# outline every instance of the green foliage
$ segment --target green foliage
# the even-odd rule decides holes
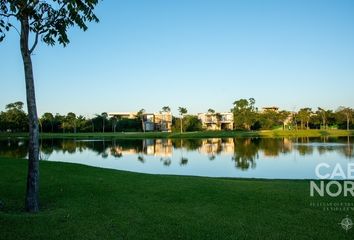
[[[281,112],[270,110],[265,110],[264,112],[258,113],[257,114],[257,122],[253,125],[252,129],[256,130],[263,129],[263,130],[279,128],[279,126],[282,126],[282,129],[285,125],[286,121],[289,117],[290,116],[290,112],[286,111],[279,111]]]
[[[92,21],[97,22],[99,21],[93,11],[99,0],[60,0],[50,1],[28,0],[20,0],[18,1],[0,1],[0,42],[5,38],[5,32],[10,30],[12,26],[11,20],[27,20],[30,26],[29,31],[34,33],[35,37],[35,45],[39,37],[45,43],[49,45],[55,45],[56,42],[65,46],[70,42],[67,34],[68,28],[76,25],[83,30],[87,30],[87,23]]]
[[[210,110],[209,108],[207,112],[210,114],[215,114],[215,110],[210,108]]]
[[[296,129],[295,125],[299,124],[300,129],[344,129],[353,129],[353,109],[346,107],[340,107],[336,112],[329,110],[319,108],[313,113],[310,108],[302,108],[295,114],[285,111],[280,111],[266,110],[262,112],[258,112],[254,106],[255,101],[251,99],[250,100],[242,99],[235,102],[235,106],[232,110],[235,115],[235,125],[237,129],[248,130],[266,130],[279,129],[283,126],[288,125],[285,129]],[[138,113],[137,119],[122,119],[115,117],[108,118],[108,113],[98,114],[92,118],[81,117],[70,111],[67,115],[53,114],[48,112],[43,114],[39,120],[41,132],[64,133],[87,132],[103,132],[103,125],[105,128],[105,132],[142,132],[142,117],[146,110],[142,109]],[[6,105],[5,110],[7,111],[0,112],[0,131],[24,132],[28,130],[27,116],[23,109],[23,102],[14,102]],[[182,131],[192,132],[193,131],[202,131],[201,123],[196,116],[186,115],[187,109],[185,108],[178,109],[183,112],[183,124]],[[181,128],[181,118],[177,118],[173,117],[172,124],[172,128],[173,132],[179,132]],[[217,113],[211,108],[208,112],[215,115],[219,123],[221,120],[221,115]],[[161,111],[169,111],[170,107],[164,106]]]
[[[7,105],[6,106],[6,111],[0,113],[0,131],[23,132],[28,130],[28,122],[27,115],[23,110],[23,103],[21,102],[14,102],[16,103],[11,103]]]
[[[184,123],[185,131],[190,132],[195,131],[199,131],[203,130],[201,121],[199,120],[197,116],[196,116],[189,115],[184,117]]]
[[[299,110],[297,114],[297,118],[298,118],[301,124],[301,129],[305,129],[305,122],[306,124],[306,128],[309,129],[309,123],[311,118],[312,112],[311,108],[303,108]]]
[[[142,125],[140,120],[134,119],[123,119],[118,121],[116,131],[119,132],[141,132],[142,130]]]
[[[76,118],[76,114],[72,112],[69,112],[64,119],[63,124],[62,122],[62,127],[65,131],[66,132],[71,132],[69,131],[76,133],[76,123],[77,119]]]
[[[233,112],[234,116],[234,121],[235,129],[241,129],[250,130],[252,126],[257,120],[257,118],[255,106],[255,100],[252,98],[248,99],[250,100],[245,99],[241,99],[234,102],[234,107],[230,110]]]
[[[199,120],[197,116],[189,115],[185,115],[183,118],[183,122],[182,131],[185,132],[201,131],[203,130],[201,121]],[[181,119],[179,118],[173,118],[172,123],[172,131],[175,132],[180,132],[181,126]]]
[[[187,115],[188,110],[187,112],[187,108],[183,107],[179,107],[178,110],[181,116],[185,115],[186,113]]]
[[[48,113],[44,113],[40,119],[39,119],[41,127],[41,131],[50,132],[48,131],[54,132],[54,117],[52,113],[46,112]]]
[[[169,106],[166,106],[162,107],[162,112],[171,112],[171,108]]]
[[[341,129],[345,129],[349,130],[352,126],[353,124],[354,110],[351,108],[342,106],[338,108],[336,112],[336,121],[338,125]]]

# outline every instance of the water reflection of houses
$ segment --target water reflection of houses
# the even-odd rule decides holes
[[[144,153],[147,155],[151,155],[163,157],[171,157],[173,152],[173,147],[172,140],[170,139],[147,139],[143,140],[143,145]]]
[[[198,150],[199,150],[199,152],[209,155],[220,154],[220,153],[229,154],[233,154],[234,150],[234,140],[231,138],[224,139],[216,138],[212,138],[210,139],[206,139],[202,140],[202,143]]]
[[[133,155],[137,155],[141,154],[148,155],[163,157],[171,157],[173,152],[173,148],[172,141],[171,139],[146,139],[139,141],[139,147],[136,141],[135,143],[135,147],[124,147],[120,145],[119,144],[119,143],[114,146],[112,146],[111,153],[111,154],[116,156]]]

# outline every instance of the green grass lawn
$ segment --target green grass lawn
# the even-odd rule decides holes
[[[312,201],[350,202],[354,198],[314,199],[309,198],[309,181],[223,179],[195,177],[155,175],[141,174],[121,171],[102,169],[73,164],[46,162],[41,162],[41,213],[34,215],[23,213],[26,171],[26,160],[0,158],[0,239],[140,239],[282,239],[353,239],[354,233],[353,229],[346,233],[338,224],[349,212],[324,211],[320,208],[309,206]]]
[[[346,136],[354,136],[354,131],[338,130],[265,130],[261,131],[207,131],[193,132],[177,133],[155,132],[148,132],[144,133],[140,132],[114,133],[45,133],[41,134],[41,138],[104,138],[127,139],[161,138],[221,138],[244,137],[312,137],[331,136],[335,137]],[[29,135],[26,133],[0,133],[0,138],[26,137]]]

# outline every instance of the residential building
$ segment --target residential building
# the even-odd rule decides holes
[[[279,107],[273,106],[269,107],[264,107],[262,108],[262,112],[268,111],[272,111],[277,112],[279,111]]]
[[[137,117],[137,112],[109,112],[108,115],[108,117],[117,117],[121,119],[133,119]]]
[[[171,112],[160,112],[158,113],[146,113],[142,114],[142,118],[143,130],[146,131],[154,131],[171,132],[172,128],[172,116]],[[138,113],[136,112],[112,112],[108,113],[109,118],[110,117],[117,117],[121,119],[134,119],[138,117]]]
[[[208,130],[232,130],[233,128],[234,121],[233,120],[233,113],[227,112],[223,112],[225,113],[200,113],[198,114],[198,118],[201,122],[203,127],[204,128]]]

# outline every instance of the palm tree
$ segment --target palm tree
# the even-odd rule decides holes
[[[285,110],[281,111],[277,114],[277,115],[279,122],[281,122],[283,126],[283,130],[285,130],[286,123],[288,122],[291,115],[291,113]]]
[[[169,106],[165,106],[163,107],[162,108],[162,112],[168,113],[166,112],[171,112],[171,110]]]
[[[322,108],[318,107],[317,115],[318,113],[321,117],[322,121],[323,126],[322,124],[323,129],[326,129],[326,123],[327,117],[326,110],[325,110]]]
[[[102,119],[102,128],[103,134],[105,131],[105,123],[108,116],[109,115],[105,112],[104,111],[101,115]]]
[[[182,107],[179,107],[178,110],[180,114],[181,118],[180,119],[180,131],[182,134],[183,130],[183,116],[188,112],[186,108]]]
[[[118,121],[122,118],[119,116],[112,116],[110,120],[111,120],[112,124],[112,130],[115,134],[116,131],[116,128]]]
[[[217,126],[220,131],[221,129],[222,125],[221,127],[222,115],[220,113],[216,113],[215,115],[217,123]]]
[[[209,108],[207,112],[210,114],[215,114],[215,110],[210,108],[210,110]]]
[[[141,108],[143,109],[140,109],[137,113],[137,119],[141,121],[143,131],[145,132],[144,117],[145,109]]]

